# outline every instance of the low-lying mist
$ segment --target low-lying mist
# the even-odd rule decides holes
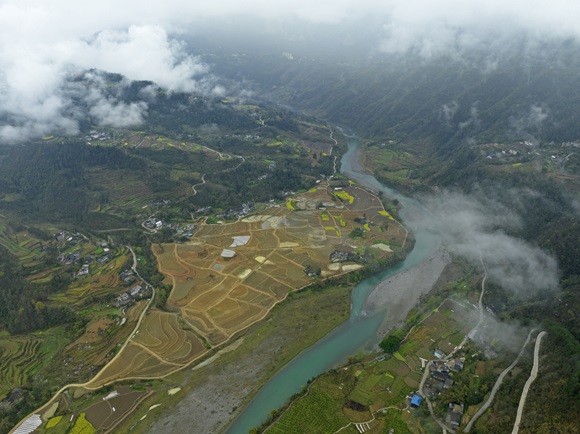
[[[431,217],[420,223],[441,235],[449,251],[466,259],[473,265],[479,266],[483,263],[490,281],[496,283],[520,298],[529,298],[537,295],[541,292],[558,290],[559,272],[556,259],[550,254],[532,243],[516,236],[523,223],[517,212],[487,195],[468,196],[458,192],[445,191],[441,195],[424,197],[423,201],[431,212]]]

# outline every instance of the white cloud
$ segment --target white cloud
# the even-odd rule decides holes
[[[75,131],[74,109],[61,88],[63,81],[80,70],[94,68],[120,73],[134,80],[151,80],[168,90],[224,93],[207,78],[208,69],[199,59],[187,54],[179,38],[195,33],[198,25],[210,21],[220,31],[220,19],[235,24],[242,16],[249,23],[255,18],[268,22],[271,29],[290,23],[313,23],[321,27],[364,21],[369,16],[384,23],[384,33],[369,41],[369,45],[391,53],[413,50],[425,56],[432,56],[451,51],[482,46],[491,40],[500,46],[520,31],[538,38],[577,38],[580,34],[576,21],[580,13],[580,3],[572,0],[554,0],[548,3],[528,0],[489,0],[485,2],[470,0],[319,0],[245,0],[169,0],[162,2],[135,0],[116,1],[108,0],[82,2],[69,0],[0,0],[0,120],[0,140],[13,140],[22,134],[24,138],[52,129],[65,132]]]
[[[105,27],[99,30],[91,22],[91,15],[81,16],[74,13],[75,7],[71,5],[72,14],[64,11],[65,1],[57,3],[63,10],[30,6],[31,1],[14,4],[4,2],[0,7],[0,63],[2,67],[0,74],[0,141],[15,142],[52,133],[73,134],[78,131],[78,111],[73,105],[71,96],[79,97],[78,93],[86,90],[73,88],[66,80],[86,70],[95,69],[122,74],[132,80],[150,80],[168,91],[223,93],[223,88],[214,89],[207,67],[197,58],[186,53],[182,43],[169,37],[164,28],[155,24],[130,25],[120,29]],[[142,121],[147,108],[147,103],[121,104],[112,98],[101,96],[89,112],[104,124],[122,126],[135,125]],[[103,9],[97,21],[107,26]],[[83,101],[92,101],[95,97],[89,93]]]
[[[171,91],[179,91],[190,92],[198,90],[195,77],[208,72],[208,67],[198,59],[187,54],[182,43],[169,39],[164,29],[158,26],[145,25],[141,26],[130,26],[127,31],[105,30],[101,32],[90,42],[79,42],[71,52],[78,53],[75,58],[78,65],[87,68],[96,68],[110,72],[119,73],[133,80],[150,80]]]

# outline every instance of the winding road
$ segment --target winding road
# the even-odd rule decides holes
[[[204,173],[201,178],[202,182],[200,183],[194,184],[192,187],[193,195],[194,197],[197,193],[196,187],[200,185],[202,185],[206,183],[205,179],[205,175],[207,174]]]
[[[479,320],[475,327],[467,334],[459,345],[449,354],[443,360],[448,360],[459,350],[464,346],[468,339],[473,339],[484,322],[485,320],[483,304],[483,297],[485,293],[485,284],[487,277],[487,269],[481,257],[479,258],[484,269],[484,276],[481,285],[481,291],[478,304],[479,316]],[[424,394],[423,389],[426,381],[429,375],[429,365],[433,360],[429,360],[426,364],[419,387],[419,394],[426,400],[430,414],[443,430],[444,433],[448,430],[455,432],[448,427],[438,418],[434,414],[431,402],[428,397]]]
[[[484,315],[483,303],[483,299],[485,292],[485,284],[487,277],[487,269],[480,255],[480,261],[484,269],[484,276],[482,280],[481,287],[481,291],[478,303],[479,315],[479,320],[476,326],[472,329],[464,340],[460,345],[462,347],[466,340],[468,338],[473,340],[476,336],[477,332],[483,323],[485,318]]]
[[[539,352],[542,338],[547,334],[544,330],[537,335],[534,351],[534,360],[533,365],[530,376],[527,381],[523,389],[518,408],[516,418],[512,432],[512,434],[518,434],[524,408],[527,397],[528,392],[530,387],[537,377],[538,372],[539,368]]]
[[[333,131],[331,127],[329,126],[330,133],[329,138],[334,141],[334,145],[331,144],[330,147],[328,154],[332,156],[334,146],[338,145],[338,144],[337,140],[333,137]],[[336,174],[336,166],[337,158],[338,157],[334,156],[333,165],[333,173],[330,178],[333,178]]]
[[[484,404],[471,419],[463,431],[466,433],[470,432],[473,425],[485,412],[490,407],[497,392],[502,384],[503,380],[508,373],[516,366],[524,352],[526,347],[531,339],[531,335],[537,330],[533,328],[529,333],[526,340],[523,345],[517,357],[499,376],[487,400]]]
[[[230,160],[233,158],[240,158],[240,163],[236,166],[231,168],[225,169],[220,172],[215,173],[226,173],[237,169],[245,162],[245,158],[243,156],[226,154],[215,150],[203,145],[200,145],[205,149],[213,153],[218,155],[218,159],[223,160],[221,159]],[[201,178],[202,182],[192,185],[193,196],[195,196],[198,192],[196,188],[198,186],[200,186],[206,183],[205,176],[208,174],[204,173]],[[226,159],[224,155],[228,157]]]

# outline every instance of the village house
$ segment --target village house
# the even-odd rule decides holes
[[[420,395],[416,394],[415,393],[411,399],[410,404],[411,408],[418,408],[420,405],[423,399]]]
[[[127,293],[123,293],[116,298],[114,304],[115,307],[128,306],[128,305],[132,304],[133,300],[129,294]]]
[[[124,281],[126,283],[128,283],[134,280],[135,280],[135,278],[133,274],[133,270],[129,268],[130,269],[125,269],[120,275],[120,279]]]
[[[336,251],[332,253],[331,253],[329,257],[329,258],[332,263],[349,262],[356,262],[360,260],[361,259],[360,255],[348,252]]]
[[[140,285],[136,285],[135,287],[131,288],[131,290],[129,292],[130,296],[135,297],[140,294],[143,289],[144,288]]]
[[[464,412],[464,404],[462,403],[456,404],[458,403],[449,403],[449,411],[447,419],[449,424],[452,428],[456,429],[460,426],[462,417]]]

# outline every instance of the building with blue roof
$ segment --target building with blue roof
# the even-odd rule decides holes
[[[412,398],[411,400],[411,404],[410,404],[412,408],[418,408],[420,405],[423,399],[420,395],[415,394]]]

